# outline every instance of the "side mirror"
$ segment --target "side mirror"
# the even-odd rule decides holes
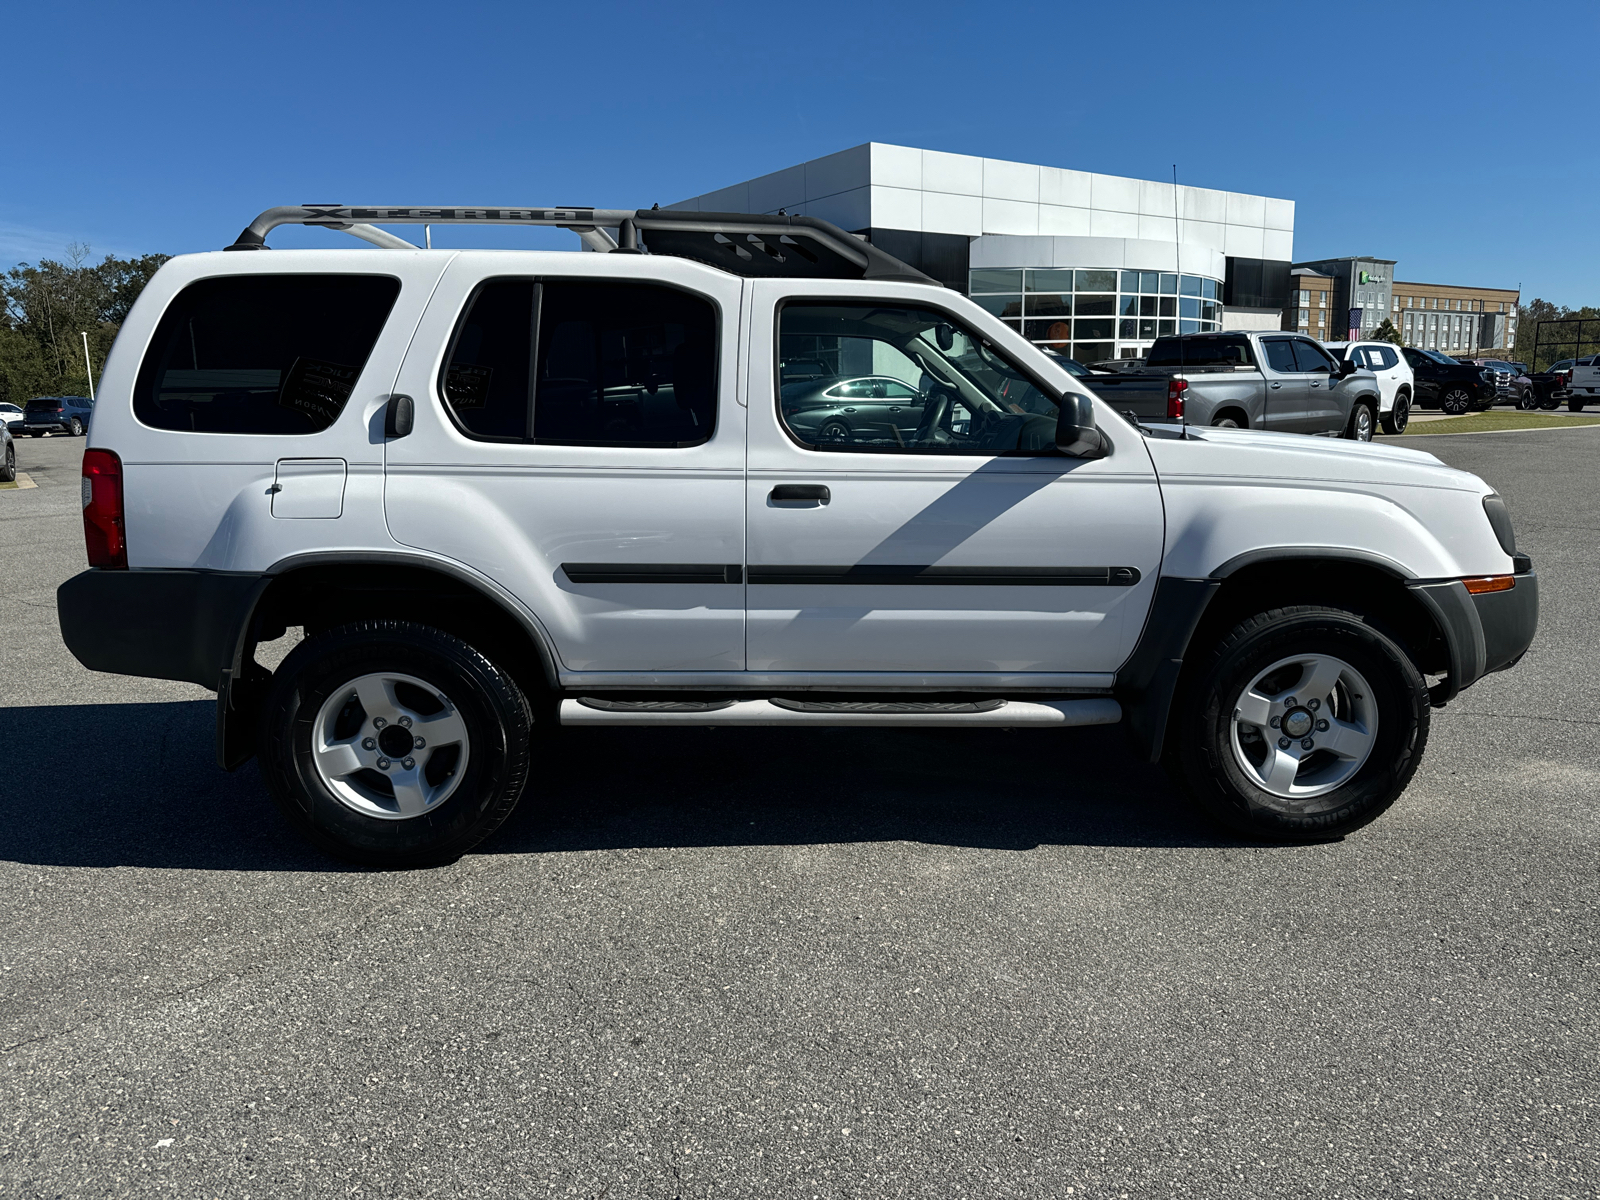
[[[1352,374],[1361,369],[1361,367],[1351,359],[1340,359],[1335,373],[1337,378],[1344,378]]]
[[[1093,401],[1086,395],[1073,392],[1061,396],[1056,432],[1056,444],[1059,451],[1068,456],[1082,458],[1095,458],[1103,455],[1106,447],[1104,436],[1097,429],[1094,418]]]
[[[949,324],[941,323],[935,326],[935,336],[937,345],[941,351],[948,352],[954,347],[954,330]]]

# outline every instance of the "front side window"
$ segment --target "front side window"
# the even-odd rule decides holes
[[[1263,339],[1263,348],[1270,368],[1275,372],[1295,373],[1298,369],[1295,363],[1293,350],[1289,339]]]
[[[1047,453],[1054,449],[1057,403],[1051,396],[987,342],[934,309],[900,305],[800,302],[785,305],[779,315],[779,361],[823,361],[834,374],[819,386],[788,382],[779,388],[779,415],[786,429],[799,443],[818,450],[890,453],[990,454],[1013,452]],[[839,388],[870,384],[870,395],[827,395],[829,382]]]
[[[1331,373],[1335,368],[1335,364],[1327,354],[1312,341],[1301,339],[1293,339],[1293,348],[1299,371],[1303,373]]]
[[[343,411],[400,290],[400,281],[388,276],[290,275],[239,275],[200,280],[181,291],[164,314],[141,365],[133,400],[135,416],[146,426],[183,432],[305,435],[328,429]]]
[[[477,289],[459,326],[440,380],[441,393],[456,422],[469,436],[483,440],[589,445],[686,447],[709,440],[716,418],[717,317],[713,304],[699,297],[661,285],[495,279]],[[825,365],[809,358],[800,360],[821,391],[839,382]]]

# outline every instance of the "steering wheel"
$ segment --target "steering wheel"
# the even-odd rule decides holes
[[[929,391],[923,406],[923,416],[915,435],[915,443],[920,446],[931,441],[935,433],[945,426],[948,420],[954,397],[948,388],[938,386]]]

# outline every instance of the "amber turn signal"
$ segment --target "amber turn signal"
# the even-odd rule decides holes
[[[1515,585],[1515,575],[1510,575],[1473,578],[1464,580],[1466,588],[1470,594],[1481,594],[1511,590]]]

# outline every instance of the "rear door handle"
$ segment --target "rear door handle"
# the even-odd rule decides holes
[[[827,505],[831,499],[830,489],[825,485],[800,484],[776,485],[769,494],[769,501],[816,501]]]

